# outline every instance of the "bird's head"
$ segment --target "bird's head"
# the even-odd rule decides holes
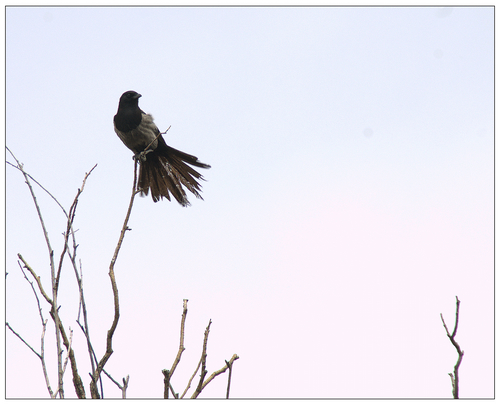
[[[138,100],[141,96],[141,94],[131,90],[131,91],[124,92],[120,98],[120,105],[138,105]]]

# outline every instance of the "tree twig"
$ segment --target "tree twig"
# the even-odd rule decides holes
[[[181,319],[180,338],[179,349],[177,355],[171,368],[170,369],[170,378],[171,378],[176,368],[180,361],[181,357],[182,354],[185,349],[184,345],[185,325],[188,309],[187,307],[188,299],[184,299],[183,302],[183,311]]]
[[[68,349],[66,358],[63,364],[62,375],[64,375],[67,366],[68,360],[70,356],[71,349],[73,336],[73,331],[70,327],[69,332],[70,330],[69,345],[69,349]],[[55,398],[57,394],[60,389],[60,387],[58,387],[58,388],[54,394],[53,398]]]
[[[23,166],[8,147],[5,147],[16,161],[17,167],[23,175],[30,191],[42,228],[49,254],[50,265],[53,296],[52,299],[52,311],[55,323],[57,355],[58,364],[59,390],[59,394],[60,398],[64,398],[63,381],[61,376],[62,372],[62,364],[60,336],[60,325],[57,307],[57,299],[56,280],[54,262],[54,252],[51,246],[48,234],[38,202],[33,189],[31,185],[29,176],[24,170]]]
[[[456,309],[455,326],[452,334],[450,335],[449,331],[444,320],[442,313],[440,314],[443,325],[446,331],[448,337],[453,345],[456,349],[458,353],[458,358],[457,362],[454,367],[454,373],[449,373],[451,378],[453,398],[455,399],[459,399],[459,368],[463,358],[464,352],[456,341],[455,338],[457,331],[459,319],[459,312],[460,302],[457,296],[456,298]]]
[[[180,340],[178,352],[176,357],[170,370],[164,369],[162,372],[164,376],[164,399],[168,399],[169,395],[169,388],[175,398],[178,398],[178,394],[176,394],[170,382],[173,374],[176,368],[180,361],[182,353],[185,349],[184,345],[185,331],[185,326],[186,318],[188,310],[187,305],[188,299],[183,299],[183,311],[181,319],[180,336]]]
[[[230,371],[228,381],[228,386],[226,396],[227,399],[229,396],[229,389],[233,362],[239,358],[240,357],[236,354],[235,353],[229,361],[230,362],[226,361],[226,365],[221,368],[222,369],[216,371],[211,374],[207,380],[203,383],[202,388],[203,389],[217,376],[223,373],[229,368]]]
[[[195,376],[197,372],[201,365],[201,358],[198,363],[197,367],[189,380],[187,385],[181,396],[181,398],[182,400],[191,386],[191,383]]]
[[[198,396],[201,392],[203,388],[203,385],[204,379],[207,373],[206,367],[207,347],[208,338],[210,330],[211,320],[209,320],[209,323],[205,331],[204,336],[203,346],[201,358],[200,360],[201,364],[201,368],[200,379],[198,383],[197,387],[195,391],[191,397],[191,399],[194,399],[198,397]]]
[[[122,391],[122,399],[126,399],[126,391],[128,386],[129,380],[129,376],[128,374],[126,378],[122,378],[123,384],[124,385],[122,385],[115,380],[114,379],[104,368],[102,371],[102,372]]]
[[[92,376],[92,379],[90,385],[92,398],[99,398],[99,394],[97,390],[96,384],[100,377],[101,372],[109,358],[113,354],[112,344],[112,340],[119,318],[119,302],[118,291],[114,271],[114,266],[124,238],[126,231],[129,230],[128,223],[133,205],[134,200],[136,193],[135,187],[137,178],[137,167],[138,161],[134,160],[134,175],[132,193],[126,216],[120,234],[119,240],[109,267],[109,275],[112,286],[114,301],[114,318],[110,329],[108,330],[106,344],[106,352],[100,360],[96,369]]]
[[[31,351],[41,360],[42,358],[41,354],[40,354],[34,350],[32,346],[23,339],[22,336],[13,329],[8,322],[5,322],[6,326],[10,329],[12,333],[18,337]]]

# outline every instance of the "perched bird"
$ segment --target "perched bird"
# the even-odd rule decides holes
[[[200,194],[200,185],[197,180],[203,180],[203,176],[190,166],[194,166],[207,169],[211,166],[199,161],[197,157],[182,152],[167,145],[159,130],[153,121],[153,117],[149,114],[144,113],[138,106],[138,100],[142,95],[134,91],[126,91],[120,98],[117,113],[114,117],[114,129],[118,136],[127,147],[135,153],[134,159],[139,160],[140,167],[137,188],[141,191],[141,195],[147,195],[150,189],[154,203],[165,197],[170,201],[169,191],[182,206],[190,206],[183,185],[198,198],[203,199]]]

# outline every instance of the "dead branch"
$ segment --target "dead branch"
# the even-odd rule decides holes
[[[184,345],[185,327],[186,318],[188,309],[187,310],[187,305],[188,299],[183,299],[183,311],[181,319],[180,338],[179,349],[176,357],[170,370],[164,369],[162,372],[164,376],[164,399],[168,399],[169,388],[174,396],[174,397],[178,397],[170,383],[173,374],[177,366],[180,361],[182,353],[185,349]]]
[[[181,398],[182,400],[191,386],[191,383],[195,376],[201,364],[201,358],[200,361],[198,363],[197,367],[189,380],[187,385],[181,396]]]
[[[64,257],[67,251],[70,258],[76,258],[76,251],[77,245],[74,236],[73,224],[76,213],[76,209],[78,204],[78,200],[84,189],[88,176],[90,175],[97,165],[96,163],[89,172],[85,174],[81,188],[79,188],[72,204],[70,207],[69,214],[66,214],[67,218],[67,223],[66,230],[63,235],[64,235],[64,245],[61,253],[56,276],[55,283],[55,288],[58,292],[58,288]],[[69,249],[68,242],[70,234],[73,235],[74,247],[74,252],[73,256],[69,253]],[[76,263],[72,259],[73,265],[76,271]]]
[[[9,149],[7,148],[17,163],[17,166],[7,161],[8,164],[22,172],[24,176],[29,178],[51,197],[61,209],[68,220],[67,223],[67,229],[64,235],[65,239],[64,240],[65,243],[63,251],[60,258],[58,270],[56,278],[56,284],[58,287],[62,263],[64,255],[64,251],[67,251],[74,268],[77,281],[80,293],[80,307],[83,308],[84,323],[85,327],[85,334],[87,341],[92,370],[94,372],[96,362],[95,355],[92,357],[89,331],[81,277],[79,277],[76,262],[76,250],[78,246],[76,242],[75,233],[73,226],[73,222],[75,214],[77,201],[83,190],[87,179],[93,170],[96,168],[97,164],[92,167],[90,171],[86,173],[81,187],[78,191],[70,210],[69,216],[64,208],[54,196],[40,183],[33,177],[29,173],[25,172],[21,164]],[[73,254],[71,254],[68,243],[70,231],[73,242]],[[44,223],[41,224],[47,239],[48,235],[45,231]],[[30,186],[33,198],[33,191]],[[102,392],[102,382],[101,384],[101,394]],[[36,210],[39,212],[38,205]],[[27,182],[29,186],[28,179]]]
[[[45,337],[47,320],[44,319],[38,295],[32,281],[30,281],[26,275],[20,262],[18,260],[18,264],[23,275],[25,279],[30,285],[36,300],[39,314],[42,325],[41,346],[41,350],[40,354],[36,353],[27,342],[25,342],[23,338],[12,329],[8,323],[6,323],[10,330],[20,338],[39,358],[42,366],[42,370],[48,391],[51,398],[55,397],[52,390],[47,372],[44,354],[44,339]]]
[[[174,398],[177,399],[179,398],[179,394],[175,392],[175,391],[170,381],[171,379],[171,375],[170,370],[165,369],[161,371],[164,376],[164,399],[168,399],[169,397],[169,390],[171,391]]]
[[[72,350],[70,341],[65,336],[64,330],[61,330],[62,324],[59,318],[57,300],[59,282],[63,259],[67,246],[67,240],[70,228],[74,238],[74,233],[72,227],[77,200],[83,189],[86,180],[96,165],[86,175],[81,190],[79,189],[75,201],[72,206],[73,211],[68,215],[62,206],[52,194],[46,190],[43,186],[24,170],[23,166],[10,150],[6,148],[15,160],[18,166],[9,164],[21,171],[29,188],[42,228],[49,252],[51,274],[52,290],[52,298],[49,298],[42,287],[40,279],[22,258],[20,254],[18,255],[37,282],[40,291],[44,297],[51,306],[51,315],[55,324],[57,353],[58,369],[58,389],[55,395],[58,393],[60,398],[64,398],[63,379],[63,369],[61,343],[60,339],[63,337],[63,342],[68,351],[68,355],[71,361],[72,370],[74,374],[73,379],[75,385],[75,389],[80,399],[86,397],[81,384],[81,379],[77,373],[76,359]],[[54,252],[51,246],[47,230],[33,189],[30,180],[31,179],[53,198],[64,213],[68,219],[68,229],[65,236],[65,243],[56,275],[54,264]]]
[[[103,369],[103,373],[122,391],[122,399],[126,399],[126,391],[128,387],[129,380],[129,376],[128,374],[126,378],[122,378],[123,384],[124,385],[122,385],[115,380],[114,379],[107,371]]]
[[[92,398],[100,398],[96,385],[102,371],[106,363],[113,352],[112,345],[112,338],[119,319],[119,302],[118,291],[114,271],[114,266],[124,238],[126,231],[129,230],[128,223],[136,194],[135,186],[137,178],[137,169],[138,161],[135,159],[134,168],[134,177],[131,197],[127,213],[121,231],[119,240],[109,267],[109,275],[112,286],[114,301],[114,318],[111,327],[107,332],[106,351],[105,353],[99,362],[97,368],[93,374],[90,386]]]
[[[54,266],[53,255],[54,253],[52,248],[50,242],[47,229],[46,229],[44,221],[33,189],[29,180],[30,176],[25,172],[23,166],[7,146],[6,148],[15,160],[16,160],[17,166],[11,165],[21,171],[25,179],[30,191],[30,193],[34,202],[37,213],[41,224],[49,253],[51,272],[52,276],[54,276]]]
[[[22,336],[13,329],[8,322],[5,322],[6,326],[10,329],[13,334],[19,338],[40,360],[42,358],[41,354],[40,354],[34,350],[32,346],[23,339]]]
[[[186,318],[188,310],[187,305],[188,299],[184,299],[183,302],[183,311],[181,319],[180,338],[179,350],[172,366],[170,370],[170,377],[172,376],[179,362],[180,362],[181,356],[184,350],[185,350],[184,343],[185,326]]]
[[[453,345],[456,349],[458,353],[458,358],[457,362],[454,367],[454,373],[449,373],[451,378],[453,398],[455,399],[459,399],[459,368],[463,358],[464,352],[456,341],[455,338],[457,331],[459,319],[459,310],[460,302],[457,296],[456,298],[456,311],[455,326],[452,334],[450,335],[449,331],[444,320],[442,313],[440,314],[443,325],[446,331],[448,337]]]
[[[36,281],[40,292],[42,295],[51,306],[50,314],[55,323],[59,325],[59,333],[63,340],[63,343],[68,351],[69,357],[71,364],[73,375],[73,381],[78,398],[85,398],[85,393],[81,379],[78,372],[76,361],[73,350],[70,346],[69,340],[62,325],[60,318],[56,314],[58,310],[54,311],[54,301],[48,296],[43,288],[40,278],[24,259],[21,254],[18,254],[19,259],[23,262],[24,268],[28,270]],[[59,388],[59,392],[60,398],[63,393]],[[62,372],[62,362],[61,364],[61,374]]]
[[[44,352],[44,341],[46,329],[46,327],[48,320],[45,320],[42,322],[43,324],[41,339],[41,356],[40,358],[42,366],[42,370],[46,384],[48,390],[51,397],[51,398],[55,398],[55,394],[53,394],[49,379],[48,374],[46,367]]]
[[[18,258],[23,262],[24,268],[28,270],[36,281],[40,292],[47,302],[52,306],[52,299],[48,296],[43,288],[40,277],[36,275],[34,271],[25,260],[20,253],[19,255],[18,253]]]
[[[72,342],[73,336],[73,332],[71,328],[68,330],[70,331],[69,346],[69,350],[67,351],[67,355],[65,360],[63,364],[62,375],[63,376],[66,370],[66,367],[68,362],[69,356],[71,349]],[[55,398],[60,389],[60,387],[58,387],[58,388],[54,394],[53,398]]]
[[[228,386],[226,396],[227,399],[229,396],[229,391],[232,368],[233,362],[239,358],[238,354],[234,354],[230,360],[229,362],[225,361],[226,365],[221,368],[221,369],[216,371],[212,373],[208,379],[204,382],[201,388],[202,390],[217,376],[223,373],[228,369],[230,370],[229,376],[228,379]]]
[[[62,369],[61,346],[60,342],[59,329],[60,325],[58,321],[57,302],[57,293],[55,289],[55,276],[54,257],[54,252],[51,246],[47,229],[46,228],[41,211],[39,206],[33,189],[31,185],[30,180],[22,165],[12,152],[7,147],[7,149],[16,161],[18,169],[22,172],[31,194],[43,231],[49,253],[52,287],[53,291],[52,310],[54,314],[55,320],[56,341],[57,351],[59,386],[60,388],[59,395],[62,399],[64,396],[64,391],[62,388],[63,382],[61,377]]]
[[[203,346],[202,353],[200,360],[201,364],[201,370],[200,379],[198,383],[197,387],[195,391],[191,397],[191,399],[194,399],[198,397],[198,396],[201,392],[203,388],[203,385],[204,379],[207,373],[206,367],[207,347],[208,337],[210,330],[211,320],[209,320],[209,323],[205,331],[204,336]]]

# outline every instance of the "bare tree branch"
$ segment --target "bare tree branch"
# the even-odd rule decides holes
[[[6,326],[28,347],[41,361],[42,358],[41,354],[40,354],[34,350],[32,346],[23,339],[21,335],[16,332],[10,325],[7,321],[6,324],[5,322]]]
[[[53,292],[52,305],[52,311],[54,315],[55,323],[58,366],[59,386],[59,395],[62,399],[64,396],[64,391],[62,387],[63,383],[61,376],[62,370],[61,345],[60,342],[59,329],[60,325],[58,321],[57,302],[57,293],[55,281],[54,252],[51,246],[47,229],[46,228],[41,211],[39,206],[33,189],[30,182],[30,178],[24,170],[23,166],[8,147],[7,149],[16,161],[18,169],[22,172],[31,194],[43,231],[49,253],[52,287]]]
[[[105,353],[99,362],[97,368],[93,374],[90,385],[92,398],[98,398],[100,397],[96,387],[96,384],[100,377],[100,375],[106,363],[113,352],[112,345],[112,338],[119,319],[119,303],[118,290],[115,278],[114,270],[114,266],[124,238],[126,231],[129,230],[128,223],[133,205],[134,199],[137,193],[135,187],[137,176],[137,169],[138,161],[135,159],[134,166],[134,176],[132,192],[128,209],[121,231],[119,240],[109,267],[109,275],[112,286],[114,301],[114,318],[111,327],[107,332],[106,351]]]
[[[198,363],[197,367],[189,380],[187,385],[182,395],[181,394],[181,399],[184,398],[184,397],[191,386],[191,383],[195,376],[197,372],[201,365],[201,358],[200,361]]]
[[[194,399],[198,397],[198,396],[201,392],[203,388],[203,385],[204,379],[207,373],[206,367],[207,347],[208,337],[210,330],[211,320],[209,320],[209,323],[205,331],[204,335],[203,348],[201,358],[200,360],[201,364],[201,370],[200,379],[198,383],[198,385],[195,391],[191,397],[191,399]]]
[[[180,362],[181,356],[184,350],[185,350],[184,343],[185,326],[186,318],[188,310],[187,305],[188,299],[184,299],[183,302],[183,311],[181,319],[180,338],[179,350],[172,366],[170,370],[170,378],[171,378],[179,362]]]
[[[128,387],[129,380],[129,376],[128,374],[126,378],[122,378],[123,384],[124,385],[122,385],[115,380],[114,379],[107,371],[103,369],[102,372],[122,391],[122,399],[126,399],[126,390]]]
[[[164,376],[164,399],[168,399],[169,388],[171,390],[174,397],[178,397],[170,383],[172,376],[177,366],[180,361],[182,353],[185,349],[184,345],[185,327],[186,318],[188,309],[187,306],[188,299],[183,299],[183,311],[181,319],[180,338],[179,349],[176,357],[170,370],[164,369],[162,372]]]
[[[457,296],[456,298],[456,311],[455,326],[452,334],[450,335],[449,331],[444,320],[442,313],[440,314],[443,325],[450,340],[453,345],[456,349],[458,353],[458,358],[457,362],[454,367],[454,373],[449,373],[451,378],[452,386],[452,391],[454,399],[459,399],[459,368],[463,358],[464,352],[456,341],[455,338],[457,331],[459,319],[459,310],[460,302]]]
[[[18,254],[18,258],[23,262],[24,268],[25,268],[31,273],[33,277],[36,281],[40,292],[47,302],[52,306],[52,300],[46,293],[41,283],[40,277],[36,275],[36,274],[33,269],[29,265],[22,256],[21,254]]]
[[[62,375],[64,375],[70,354],[71,350],[73,335],[73,331],[70,327],[69,329],[70,333],[69,344],[69,349],[68,349],[66,358],[64,362],[62,371]],[[57,394],[60,389],[60,387],[59,387],[54,394],[53,398],[55,398]]]
[[[208,379],[204,382],[201,389],[203,390],[215,377],[223,373],[229,368],[230,372],[229,376],[230,375],[231,375],[232,366],[234,361],[240,358],[237,354],[234,354],[228,363],[228,361],[225,361],[227,364],[220,369],[212,373]],[[226,396],[227,399],[229,396],[230,376],[229,377],[228,382],[228,386]]]
[[[59,317],[54,313],[57,313],[57,308],[54,312],[54,304],[51,298],[47,295],[42,286],[40,278],[29,265],[24,259],[21,254],[18,254],[19,259],[23,262],[24,268],[28,270],[32,275],[37,282],[38,287],[42,295],[51,306],[50,314],[54,321],[54,322],[59,324],[59,332],[65,346],[68,351],[69,357],[71,363],[73,375],[73,381],[78,398],[85,398],[85,393],[81,379],[78,372],[76,361],[73,350],[70,346],[70,343],[67,337]],[[63,394],[60,389],[61,385],[59,385],[59,395]],[[61,373],[62,371],[62,362],[61,364]]]
[[[41,353],[39,354],[34,351],[29,344],[26,343],[23,338],[12,329],[8,323],[6,323],[10,330],[20,338],[39,358],[42,366],[42,370],[48,391],[51,398],[55,397],[52,390],[47,372],[44,354],[44,339],[45,337],[47,320],[44,319],[40,302],[35,288],[32,281],[28,279],[28,278],[20,262],[18,260],[18,264],[23,275],[25,279],[30,285],[36,300],[39,314],[42,325],[41,346]]]

